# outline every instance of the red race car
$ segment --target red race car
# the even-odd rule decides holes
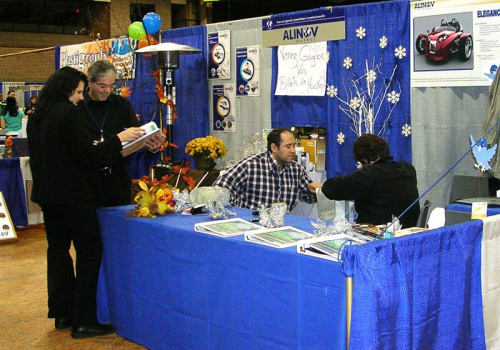
[[[440,26],[434,28],[426,34],[420,34],[416,41],[416,49],[421,54],[425,54],[427,60],[435,62],[440,62],[450,59],[452,55],[458,53],[461,60],[465,61],[469,60],[472,54],[473,46],[473,40],[471,34],[467,33],[464,33],[463,28],[455,16],[450,22],[443,18]]]

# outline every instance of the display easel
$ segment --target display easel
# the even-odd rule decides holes
[[[15,230],[15,228],[11,219],[10,214],[7,207],[5,199],[2,192],[0,190],[0,244],[9,242],[17,240],[17,236]]]

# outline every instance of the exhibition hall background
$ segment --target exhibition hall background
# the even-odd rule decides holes
[[[388,138],[392,153],[398,161],[402,159],[413,163],[417,170],[419,190],[423,192],[470,148],[468,138],[471,134],[478,138],[486,115],[488,87],[410,88],[410,53],[413,45],[410,41],[410,3],[406,1],[392,1],[370,4],[344,6],[346,17],[346,41],[328,41],[329,60],[327,71],[327,84],[340,86],[350,77],[363,75],[365,60],[380,62],[384,72],[397,65],[396,78],[401,86],[401,99],[391,118],[390,129],[382,136]],[[185,144],[193,138],[212,134],[222,139],[229,148],[228,158],[237,158],[244,137],[260,132],[266,128],[281,126],[325,126],[327,130],[327,143],[326,166],[328,177],[347,173],[355,169],[351,146],[356,136],[349,128],[350,120],[339,111],[337,101],[326,96],[316,97],[274,96],[277,66],[276,48],[261,47],[261,97],[245,97],[236,99],[237,130],[231,133],[211,132],[210,92],[214,84],[234,83],[235,48],[262,44],[262,18],[247,19],[164,31],[161,40],[185,44],[201,49],[203,54],[191,55],[181,55],[179,68],[175,71],[176,83],[176,104],[178,119],[174,125],[174,141],[180,148],[173,151],[175,160],[187,157],[183,152]],[[156,67],[153,58],[137,56],[136,78],[128,81],[133,93],[130,99],[137,112],[147,121],[151,119],[158,120],[155,82],[151,74]],[[207,34],[222,30],[231,30],[231,58],[233,71],[229,80],[207,80]],[[443,206],[447,204],[453,174],[478,175],[470,154],[425,197],[436,206]],[[390,39],[387,53],[380,54],[378,45],[367,44],[372,33],[377,38],[384,35]],[[393,53],[395,44],[406,48],[407,56],[399,61],[395,59]],[[348,55],[355,63],[350,73],[342,68],[342,61]],[[355,36],[355,30],[363,26],[368,34],[366,40],[358,40]],[[408,138],[401,134],[401,126],[407,123],[411,125],[411,134]],[[346,142],[341,145],[336,141],[339,130],[346,135]],[[57,68],[58,52],[56,48],[55,60]],[[316,10],[303,11],[304,15]],[[142,170],[135,169],[134,176]],[[145,161],[154,162],[154,158]]]

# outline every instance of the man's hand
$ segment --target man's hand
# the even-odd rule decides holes
[[[311,182],[308,186],[308,190],[312,193],[316,193],[316,189],[322,187],[322,183],[320,182]]]

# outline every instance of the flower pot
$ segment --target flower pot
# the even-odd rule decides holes
[[[196,156],[194,157],[195,163],[195,169],[201,171],[205,172],[215,165],[215,161],[212,159],[207,157],[201,156]]]

